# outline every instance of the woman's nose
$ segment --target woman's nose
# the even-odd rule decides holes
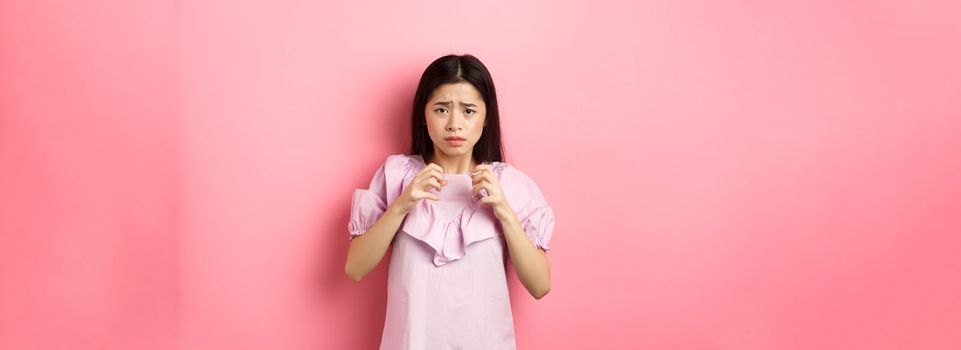
[[[460,130],[462,128],[459,126],[459,122],[456,117],[452,116],[448,121],[447,126],[447,130],[450,131]]]

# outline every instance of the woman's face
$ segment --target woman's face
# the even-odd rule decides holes
[[[484,129],[486,112],[486,106],[480,93],[473,85],[465,82],[446,84],[437,87],[429,98],[425,108],[426,123],[429,135],[435,147],[435,151],[439,151],[449,156],[455,156],[470,155],[475,144],[479,141]]]

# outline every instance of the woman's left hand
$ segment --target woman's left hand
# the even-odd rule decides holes
[[[480,197],[478,201],[483,204],[487,204],[492,206],[495,216],[501,221],[515,218],[516,215],[506,199],[504,195],[499,181],[489,164],[479,164],[471,170],[472,186],[472,191],[474,198]],[[486,197],[479,194],[483,189],[487,193]]]

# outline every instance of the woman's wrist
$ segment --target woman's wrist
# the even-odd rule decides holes
[[[413,206],[405,204],[407,202],[401,197],[394,201],[387,209],[390,212],[396,215],[403,216],[409,213]]]
[[[500,208],[500,210],[494,210],[495,216],[501,223],[503,227],[514,225],[519,223],[519,220],[513,210],[508,207]]]

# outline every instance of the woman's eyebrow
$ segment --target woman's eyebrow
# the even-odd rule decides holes
[[[439,101],[434,103],[432,104],[434,105],[442,105],[447,106],[452,105],[452,101]],[[472,107],[476,107],[478,106],[472,103],[461,103],[462,106]]]

